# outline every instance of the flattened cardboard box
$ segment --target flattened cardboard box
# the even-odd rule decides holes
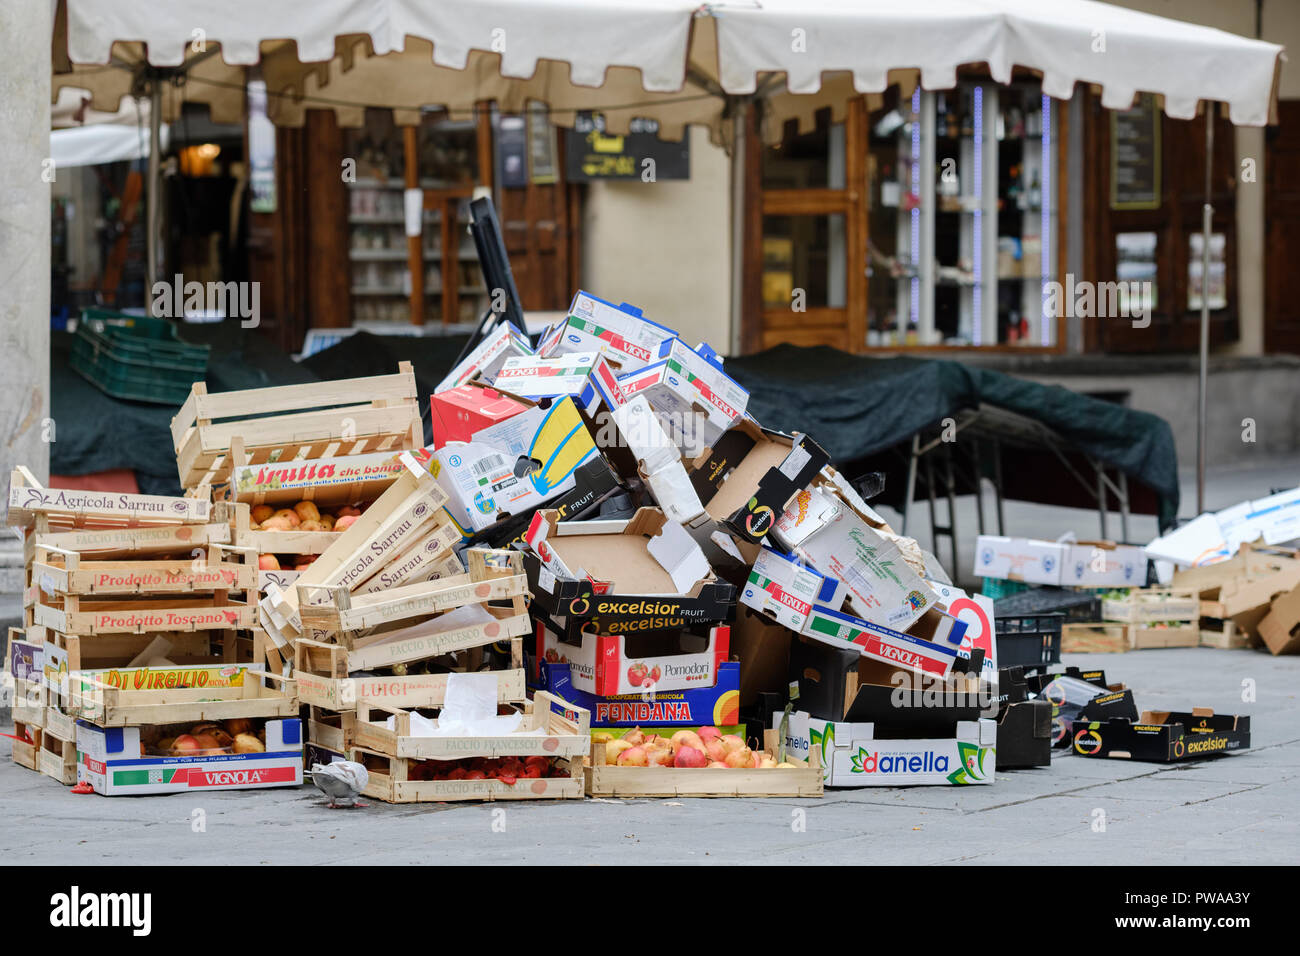
[[[966,627],[965,622],[935,613],[944,631],[931,640],[874,624],[846,613],[818,605],[813,608],[803,633],[813,638],[835,646],[853,648],[865,656],[922,673],[944,676],[964,668],[968,659],[962,657],[962,643]]]
[[[602,354],[596,351],[564,354],[553,358],[534,356],[514,356],[505,362],[495,381],[496,387],[506,392],[534,401],[546,398],[570,397],[586,416],[593,416],[602,405],[612,410],[623,403],[623,394],[615,374]]]
[[[793,754],[805,760],[812,748],[817,748],[822,758],[824,781],[827,786],[844,787],[991,784],[994,780],[996,765],[996,724],[993,720],[963,721],[954,725],[952,736],[926,739],[903,739],[881,736],[875,724],[818,720],[803,712],[794,712],[790,718],[785,744]],[[773,715],[774,726],[779,726],[780,713]]]
[[[534,601],[548,614],[566,619],[568,629],[604,635],[676,629],[724,622],[730,617],[735,601],[735,586],[716,580],[701,550],[681,526],[667,519],[659,509],[641,508],[631,520],[559,522],[554,510],[539,511],[534,517],[526,537],[530,550],[524,557]]]
[[[603,697],[580,690],[571,681],[572,664],[544,662],[542,666],[545,689],[566,701],[591,711],[593,727],[617,727],[621,728],[680,725],[690,727],[707,726],[730,727],[739,723],[739,689],[741,664],[736,662],[723,663],[718,668],[715,683],[709,687],[691,687],[670,691],[657,690],[652,694],[628,694]]]
[[[1071,741],[1074,754],[1086,757],[1127,759],[1155,762],[1173,762],[1201,758],[1248,749],[1250,745],[1250,716],[1216,715],[1210,708],[1198,708],[1190,712],[1144,712],[1137,721],[1121,719],[1087,721],[1078,719],[1072,724]]]
[[[795,557],[764,546],[755,560],[739,599],[740,603],[763,613],[778,623],[796,632],[802,632],[815,605],[837,607],[843,602],[843,583],[837,579],[824,576]]]

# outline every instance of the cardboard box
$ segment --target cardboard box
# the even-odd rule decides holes
[[[814,605],[803,634],[833,646],[857,649],[860,654],[893,665],[907,668],[921,673],[945,676],[959,669],[960,653],[966,627],[965,623],[950,617],[941,618],[944,633],[935,635],[934,641],[884,627],[825,606]]]
[[[603,355],[597,351],[564,354],[553,358],[534,356],[515,356],[508,359],[496,377],[495,386],[505,391],[535,401],[545,398],[571,397],[586,416],[592,416],[603,406],[610,409],[618,408],[625,400],[616,375]]]
[[[462,385],[475,379],[481,379],[487,384],[492,384],[495,377],[507,358],[514,356],[534,354],[527,337],[511,323],[503,321],[494,328],[465,359],[452,369],[436,387],[435,393],[442,392]]]
[[[1106,541],[1079,541],[1066,544],[1059,583],[1063,586],[1093,588],[1138,587],[1145,585],[1147,575],[1147,556],[1141,547],[1121,545]]]
[[[1058,585],[1062,583],[1062,567],[1067,557],[1067,546],[1055,542],[987,535],[977,537],[973,574],[982,577],[1013,580],[1029,583]]]
[[[652,695],[660,692],[715,685],[719,666],[728,660],[730,629],[725,626],[711,628],[705,649],[697,651],[660,652],[634,656],[628,653],[627,636],[582,634],[579,644],[563,643],[557,634],[539,621],[536,626],[538,660],[545,662],[570,664],[570,682],[579,690],[602,697],[639,694]]]
[[[1300,586],[1280,596],[1273,602],[1271,610],[1259,623],[1259,634],[1271,653],[1275,655],[1300,653]]]
[[[584,291],[579,291],[572,301],[567,319],[547,332],[539,344],[538,353],[547,359],[568,353],[598,351],[625,373],[641,368],[654,361],[663,342],[676,334],[673,330],[644,318],[640,310],[625,303],[616,306]]]
[[[572,664],[543,662],[543,689],[591,712],[591,727],[625,728],[640,727],[644,730],[658,726],[681,728],[705,726],[732,727],[739,723],[739,706],[741,663],[725,662],[718,666],[713,686],[697,686],[674,690],[657,689],[652,693],[634,693],[602,697],[577,688],[571,678]]]
[[[556,511],[542,510],[534,516],[527,535],[526,567],[535,604],[552,616],[565,618],[569,628],[602,635],[646,632],[720,623],[730,618],[735,601],[735,586],[716,579],[701,550],[681,526],[668,520],[659,509],[641,508],[630,521],[559,521]]]
[[[1196,759],[1248,749],[1250,745],[1250,716],[1216,715],[1210,708],[1195,708],[1190,712],[1144,712],[1139,719],[1076,720],[1072,726],[1071,742],[1074,754],[1086,757],[1128,759],[1153,762],[1172,762]]]
[[[440,449],[450,443],[467,443],[472,441],[476,433],[500,423],[527,410],[530,406],[491,388],[470,383],[432,395],[430,399],[433,449]]]
[[[643,482],[662,511],[672,520],[679,523],[687,523],[701,515],[704,509],[685,467],[678,446],[665,430],[644,396],[636,396],[627,401],[610,415],[610,420],[615,425],[624,450],[613,450],[616,458],[630,456],[635,474]]]
[[[1008,704],[997,717],[997,764],[999,770],[1018,769],[1050,766],[1052,742],[1051,725],[1051,705],[1047,701],[1031,700]]]
[[[733,656],[743,663],[740,675],[740,704],[744,709],[753,706],[762,693],[778,693],[783,699],[788,689],[789,660],[791,643],[796,636],[795,632],[744,606],[738,606],[732,627],[731,642]]]
[[[795,557],[763,546],[754,562],[746,583],[740,593],[740,603],[763,613],[794,632],[802,632],[814,605],[839,606],[844,599],[844,584],[836,578],[824,576]]]
[[[797,756],[806,758],[814,749],[821,757],[825,785],[837,787],[988,784],[993,782],[996,768],[996,724],[993,720],[961,721],[954,725],[952,735],[941,738],[913,739],[885,737],[876,724],[839,722],[816,719],[801,711],[791,714],[786,739],[787,746]]]
[[[724,373],[722,361],[711,348],[706,351],[691,350],[680,338],[673,337],[661,343],[656,361],[639,370],[620,376],[620,387],[627,398],[644,395],[682,451],[692,457],[714,445],[724,432],[743,418],[750,393]]]
[[[141,757],[140,728],[136,726],[101,728],[79,720],[76,728],[77,782],[89,783],[95,792],[110,796],[190,792],[197,790],[246,789],[302,785],[303,753],[300,721],[296,718],[266,721],[266,752],[198,757]]]
[[[799,707],[815,717],[832,721],[876,722],[892,731],[907,730],[910,737],[943,736],[955,722],[995,716],[997,709],[995,686],[972,675],[953,673],[946,678],[919,674],[866,658],[851,649],[834,648],[801,635],[791,643],[789,659],[789,682],[799,684]]]
[[[1283,571],[1297,575],[1296,582],[1300,583],[1300,553],[1290,549],[1242,545],[1234,555],[1212,565],[1177,569],[1173,574],[1172,583],[1175,588],[1190,588],[1196,591],[1202,599],[1216,599],[1224,584],[1237,578],[1256,578]]]
[[[528,511],[575,487],[574,471],[599,454],[573,401],[566,397],[545,408],[536,405],[499,423],[475,433],[470,443],[449,445],[434,452],[428,468],[448,496],[446,509],[463,532],[479,532],[508,516]]]
[[[623,490],[615,474],[602,454],[598,454],[574,470],[574,487],[547,501],[548,509],[556,511],[560,521],[579,520],[595,514],[603,503]],[[468,540],[468,544],[485,544],[494,548],[522,547],[528,528],[533,516],[532,512],[525,512],[503,520],[480,532],[475,533]]]
[[[829,454],[804,434],[788,435],[762,428],[746,417],[726,431],[715,444],[691,463],[691,480],[707,514],[744,540],[757,544],[763,542],[800,493],[809,487],[829,461]],[[782,539],[779,543],[788,550],[799,542]]]
[[[997,658],[997,641],[995,607],[993,600],[980,593],[971,594],[953,585],[930,580],[928,584],[940,600],[938,608],[946,614],[966,624],[959,656],[970,658],[978,651],[983,655],[981,678],[991,684],[997,684],[1000,663]]]
[[[1079,721],[1111,720],[1117,718],[1134,721],[1139,717],[1132,692],[1127,689],[1110,690],[1096,683],[1071,674],[1052,676],[1037,694],[1052,705],[1052,733],[1055,747],[1069,746],[1072,725]],[[1104,673],[1099,679],[1104,680]]]

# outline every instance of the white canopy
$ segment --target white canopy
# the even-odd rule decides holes
[[[1007,82],[1016,66],[1041,75],[1046,94],[1068,99],[1077,83],[1092,84],[1110,109],[1128,107],[1137,92],[1157,93],[1172,118],[1191,118],[1205,100],[1225,103],[1234,124],[1264,125],[1274,109],[1281,46],[1088,0],[718,0],[347,0],[294,3],[247,0],[62,0],[66,12],[55,32],[56,85],[88,89],[95,108],[113,110],[141,66],[192,67],[188,83],[164,101],[165,118],[174,118],[181,98],[211,103],[215,121],[230,121],[242,109],[243,67],[260,63],[272,100],[268,113],[277,124],[299,125],[308,107],[334,107],[343,125],[357,125],[365,105],[394,108],[399,123],[414,122],[422,106],[464,111],[489,98],[512,112],[534,99],[550,104],[554,120],[564,126],[578,109],[601,109],[616,132],[635,116],[658,118],[664,136],[678,136],[687,124],[708,124],[720,141],[732,97],[763,96],[769,136],[791,117],[806,127],[817,110],[828,105],[838,114],[852,95],[880,93],[895,81],[908,93],[918,81],[925,88],[951,88],[960,66],[984,64],[994,79]]]

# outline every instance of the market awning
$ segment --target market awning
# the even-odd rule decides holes
[[[147,67],[189,68],[186,84],[165,98],[165,120],[174,116],[183,100],[210,103],[215,121],[231,121],[242,108],[244,67],[259,64],[271,94],[270,118],[283,125],[300,125],[307,107],[333,107],[344,125],[358,124],[365,105],[393,108],[400,123],[413,123],[424,106],[463,112],[488,99],[513,112],[532,99],[550,105],[555,123],[570,124],[575,110],[600,109],[617,132],[633,117],[654,117],[666,137],[678,137],[687,124],[704,124],[722,141],[732,97],[763,97],[767,135],[776,136],[789,118],[806,127],[823,106],[839,113],[850,96],[883,92],[895,81],[903,87],[951,88],[960,66],[984,64],[997,82],[1008,82],[1017,66],[1041,75],[1046,94],[1068,99],[1077,83],[1093,84],[1108,108],[1127,108],[1139,91],[1158,95],[1171,118],[1192,118],[1204,100],[1224,103],[1234,124],[1264,125],[1274,110],[1281,46],[1090,0],[911,0],[905,4],[851,0],[735,0],[701,4],[696,0],[466,0],[320,0],[309,5],[267,3],[263,0],[196,0],[158,4],[152,0],[62,0],[55,32],[55,89],[70,85],[90,91],[95,108],[113,110]]]

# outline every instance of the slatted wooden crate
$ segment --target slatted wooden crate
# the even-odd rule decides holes
[[[1196,621],[1167,627],[1152,625],[1131,624],[1128,630],[1130,650],[1136,650],[1184,647],[1197,647],[1200,642],[1200,629]]]
[[[351,663],[348,650],[342,646],[303,638],[294,643],[294,675],[300,700],[304,704],[335,711],[354,710],[359,697],[381,700],[398,707],[422,706],[429,699],[440,699],[445,690],[448,674],[426,674],[350,676],[351,672],[362,668]],[[525,694],[522,676],[522,637],[510,639],[510,668],[500,672],[502,685],[499,691],[510,699],[519,699]],[[466,655],[465,670],[478,671],[482,662],[472,650]]]
[[[33,529],[41,533],[70,531],[76,529],[124,529],[209,523],[213,516],[212,501],[198,497],[175,497],[68,489],[47,489],[24,467],[20,466],[12,470],[8,502],[7,521],[9,525]]]
[[[523,729],[545,728],[546,734],[516,734],[480,737],[412,737],[409,711],[363,698],[358,701],[352,758],[366,765],[371,777],[362,794],[391,803],[477,800],[582,798],[583,792],[582,761],[590,746],[590,712],[539,690],[531,702],[511,693],[512,700],[498,696],[499,702],[514,704],[523,713]],[[513,757],[539,756],[553,758],[566,775],[535,778],[521,777],[512,782],[495,779],[465,780],[420,780],[424,760],[455,761],[478,757],[487,758]],[[392,716],[395,729],[389,730],[383,725]],[[440,699],[428,706],[440,706]]]
[[[38,768],[41,773],[54,779],[67,786],[77,783],[77,761],[75,739],[75,727],[66,728],[70,731],[67,736],[63,736],[63,727],[57,732],[49,727],[42,728],[38,764]]]
[[[1200,602],[1196,592],[1189,588],[1151,588],[1147,589],[1132,589],[1125,598],[1105,598],[1102,602],[1102,616],[1104,620],[1128,623],[1140,623],[1178,621],[1196,621],[1201,615]]]
[[[153,597],[136,600],[88,598],[72,595],[46,603],[38,600],[34,608],[33,623],[65,635],[98,636],[114,633],[133,633],[207,631],[252,627],[255,622],[255,595],[236,596],[225,592],[208,597]]]
[[[1221,649],[1243,649],[1253,646],[1252,636],[1238,627],[1235,621],[1230,618],[1226,620],[1206,617],[1200,621],[1200,646]]]
[[[15,720],[11,754],[14,764],[39,772],[41,746],[42,728],[33,723]]]
[[[138,690],[117,687],[93,678],[83,677],[73,689],[68,707],[70,713],[99,727],[114,727],[222,720],[233,718],[275,718],[298,717],[299,706],[293,682],[277,675],[261,672],[249,672],[238,686],[216,687],[212,686]]]
[[[1062,629],[1061,647],[1062,653],[1117,653],[1129,650],[1128,624],[1088,623],[1065,623]]]
[[[591,796],[622,797],[822,797],[824,787],[819,748],[812,748],[809,760],[805,762],[786,754],[787,762],[799,764],[796,768],[741,769],[610,766],[606,764],[605,743],[595,743],[592,748],[589,764],[585,771],[586,793]],[[775,754],[778,741],[776,731],[766,730],[764,743],[767,750]]]
[[[31,570],[32,582],[43,594],[63,596],[133,595],[152,594],[194,594],[248,590],[256,585],[256,569],[249,552],[223,545],[209,545],[205,548],[195,547],[190,556],[133,560],[103,560],[85,557],[76,551],[37,542]]]
[[[398,374],[208,394],[204,383],[196,383],[171,425],[181,486],[191,488],[228,482],[233,468],[232,444],[242,440],[244,461],[255,464],[421,447],[423,435],[415,376],[410,362],[401,362]]]
[[[304,634],[298,599],[304,587],[344,586],[350,590],[359,588],[436,529],[451,521],[443,509],[448,497],[431,474],[411,455],[404,453],[401,458],[405,470],[381,496],[347,529],[334,537],[328,548],[295,580],[296,587],[286,590],[271,585],[260,603],[259,622],[279,647],[285,647]]]
[[[299,604],[304,633],[318,639],[323,636],[353,650],[369,640],[363,633],[385,638],[393,633],[388,626],[415,619],[426,620],[456,609],[493,602],[509,601],[512,618],[526,617],[527,577],[523,569],[521,552],[512,550],[470,549],[467,553],[469,570],[465,574],[365,593],[352,593],[343,585],[317,586],[299,584]],[[375,628],[386,628],[378,636],[373,633]],[[318,600],[323,591],[328,600]]]

